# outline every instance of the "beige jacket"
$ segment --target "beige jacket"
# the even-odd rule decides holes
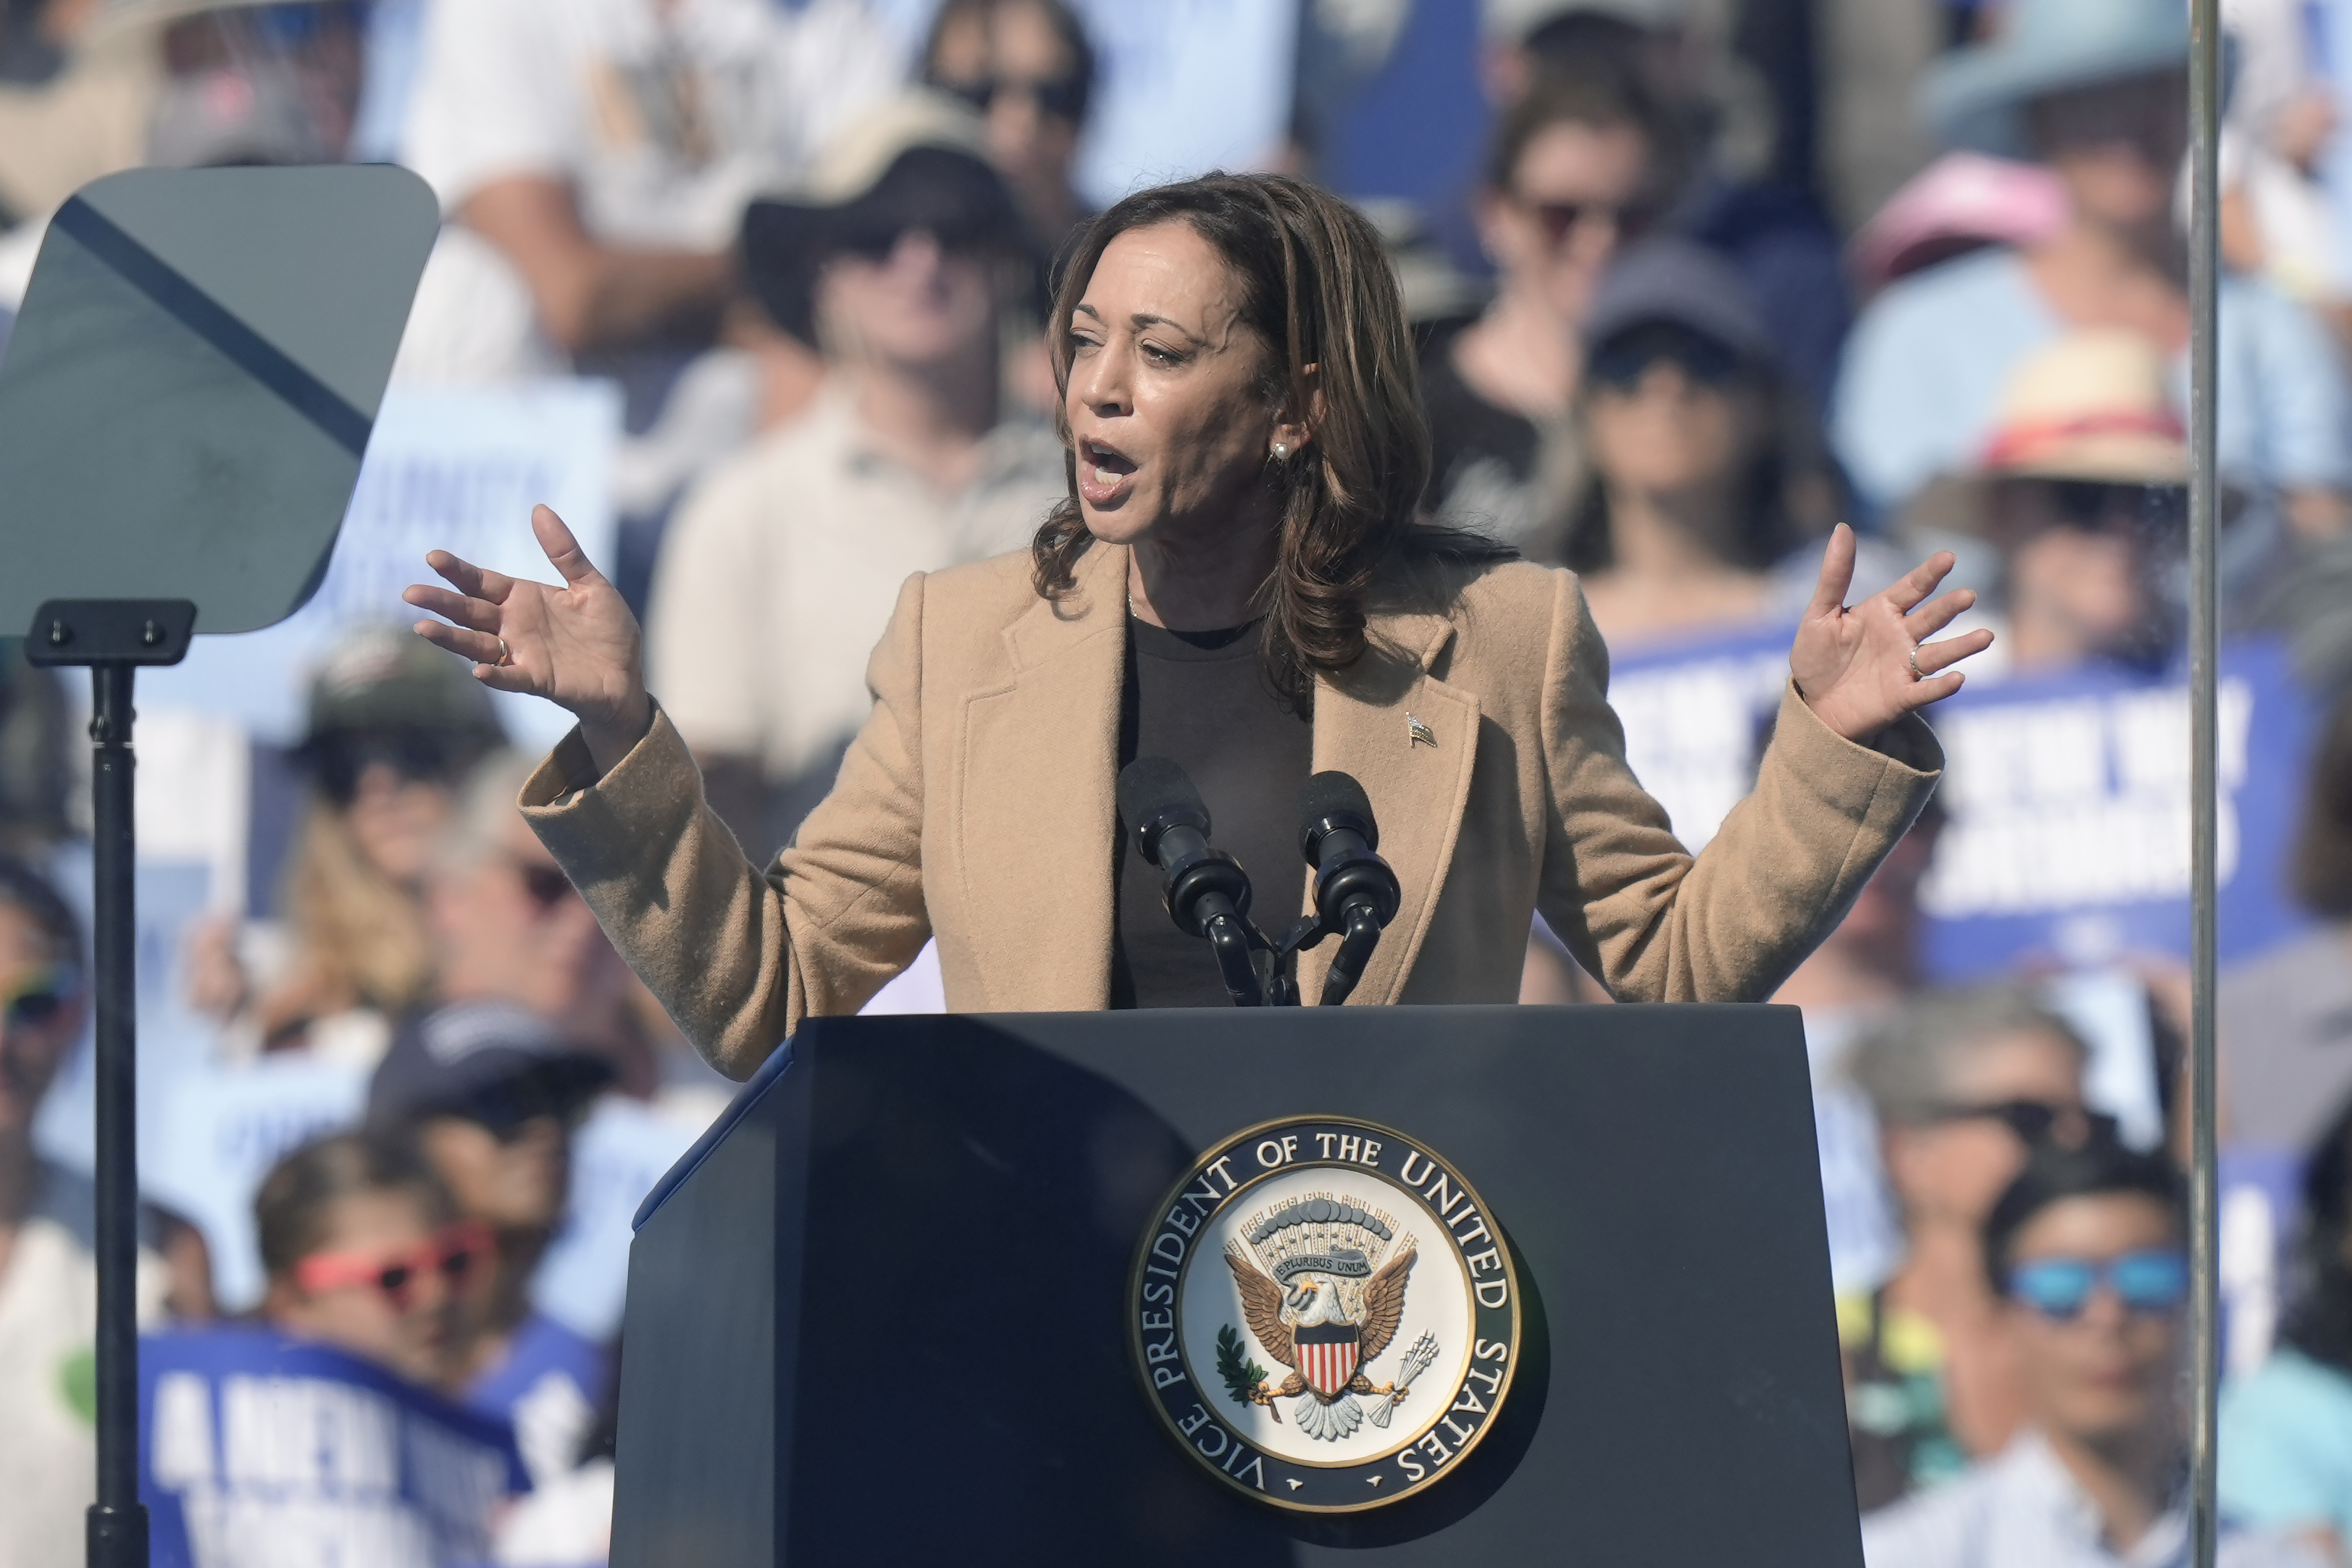
[[[703,803],[695,763],[666,717],[601,780],[575,731],[525,787],[524,811],[627,958],[699,1050],[725,1072],[746,1077],[806,1016],[853,1012],[936,936],[948,1005],[959,1012],[1103,1009],[1109,1001],[1114,936],[1115,779],[1124,666],[1126,549],[1098,545],[1083,559],[1075,592],[1056,605],[1034,594],[1025,555],[909,578],[868,670],[875,705],[830,794],[762,874]],[[1531,915],[1538,910],[1582,964],[1625,1000],[1748,1001],[1768,996],[1840,916],[1935,788],[1941,753],[1916,716],[1873,749],[1840,738],[1790,693],[1754,790],[1694,859],[1624,763],[1621,727],[1606,701],[1607,657],[1572,573],[1516,563],[1464,572],[1444,611],[1375,614],[1372,653],[1316,690],[1312,765],[1353,773],[1371,800],[1403,900],[1351,1004],[1514,1001]],[[1300,962],[1304,995],[1318,996],[1333,943]]]

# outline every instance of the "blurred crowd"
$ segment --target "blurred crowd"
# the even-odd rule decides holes
[[[2187,602],[2189,16],[2177,0],[0,0],[0,345],[55,208],[86,180],[126,167],[401,162],[430,182],[445,216],[394,376],[407,387],[506,388],[576,376],[615,382],[625,409],[610,571],[645,619],[652,687],[703,765],[711,801],[755,857],[773,851],[827,788],[868,703],[863,667],[906,575],[1022,548],[1068,482],[1045,335],[1055,260],[1094,210],[1129,188],[1220,164],[1288,168],[1360,199],[1390,243],[1413,321],[1434,448],[1429,512],[1576,570],[1612,657],[1639,671],[1750,639],[1783,648],[1836,521],[1863,530],[1860,596],[1944,548],[2000,637],[1972,687],[2177,695]],[[189,1095],[144,1111],[209,1149],[205,1181],[156,1188],[142,1218],[141,1307],[151,1330],[149,1490],[193,1563],[291,1562],[236,1453],[239,1378],[346,1388],[503,1459],[467,1518],[421,1476],[299,1477],[312,1500],[406,1523],[417,1562],[580,1565],[604,1560],[628,1216],[725,1101],[513,807],[533,764],[464,669],[399,629],[391,601],[310,672],[305,727],[243,825],[268,885],[178,932],[177,983],[208,1044]],[[2028,944],[1987,965],[1937,955],[1939,857],[1988,794],[1957,779],[1780,995],[1805,1017],[1856,1479],[1871,1568],[2185,1563],[2184,911],[2170,937]],[[2280,652],[2289,702],[2254,708],[2245,768],[2273,773],[2281,910],[2225,975],[2223,1118],[2231,1157],[2223,1563],[2352,1565],[2352,4],[2230,0],[2218,407],[2225,636]],[[37,1113],[83,1050],[90,999],[74,719],[80,695],[0,647],[0,1568],[78,1560],[92,1458],[90,1179]],[[1369,125],[1419,111],[1465,151],[1450,184],[1384,185]],[[1523,1000],[1607,1000],[1541,925],[1530,935]],[[2026,773],[2068,766],[2064,707],[2012,747]],[[877,1005],[937,1007],[920,965]],[[1665,743],[1624,704],[1636,769]],[[1753,742],[1739,704],[1706,718]]]

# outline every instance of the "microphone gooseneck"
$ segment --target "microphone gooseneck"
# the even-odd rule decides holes
[[[1162,871],[1164,904],[1180,930],[1210,941],[1225,988],[1236,1005],[1255,1006],[1266,1003],[1264,985],[1253,962],[1247,922],[1252,890],[1245,872],[1232,855],[1210,845],[1211,816],[1183,768],[1170,758],[1139,757],[1120,770],[1117,790],[1118,810],[1144,859]]]
[[[1319,1005],[1339,1005],[1352,992],[1379,942],[1381,930],[1393,919],[1401,904],[1401,886],[1394,872],[1376,852],[1379,838],[1376,821],[1363,787],[1349,774],[1335,770],[1314,774],[1301,787],[1298,799],[1301,850],[1315,875],[1316,929],[1312,940],[1337,931],[1341,942],[1328,972]]]

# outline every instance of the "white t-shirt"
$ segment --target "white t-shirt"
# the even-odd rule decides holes
[[[429,16],[403,160],[433,183],[447,212],[495,178],[534,173],[572,183],[588,234],[604,243],[711,251],[732,243],[744,203],[786,183],[845,117],[898,87],[906,74],[903,44],[856,0],[442,0]]]
[[[96,1442],[89,1400],[93,1397],[96,1270],[87,1235],[90,1193],[88,1179],[46,1166],[34,1212],[18,1229],[0,1276],[0,1568],[49,1568],[83,1561],[86,1511],[95,1495]],[[163,1265],[153,1254],[142,1251],[137,1294],[142,1326],[158,1321],[165,1288]]]

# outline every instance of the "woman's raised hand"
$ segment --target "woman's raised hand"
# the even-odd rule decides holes
[[[1991,644],[1993,633],[1982,629],[1939,642],[1926,642],[1976,602],[1974,591],[1961,589],[1927,601],[1956,562],[1950,552],[1938,552],[1890,587],[1854,607],[1844,604],[1855,564],[1856,546],[1853,529],[1840,523],[1829,539],[1817,591],[1796,633],[1790,657],[1791,673],[1802,697],[1825,724],[1848,739],[1865,745],[1902,716],[1958,692],[1964,675],[1948,667]]]
[[[641,630],[620,593],[586,559],[569,528],[543,504],[531,512],[532,531],[562,581],[562,588],[509,578],[472,565],[444,550],[429,551],[426,563],[452,588],[416,584],[404,591],[404,601],[446,619],[418,622],[414,629],[426,639],[475,663],[474,676],[494,689],[540,695],[574,713],[599,770],[610,770],[650,727],[653,711],[642,672]]]

